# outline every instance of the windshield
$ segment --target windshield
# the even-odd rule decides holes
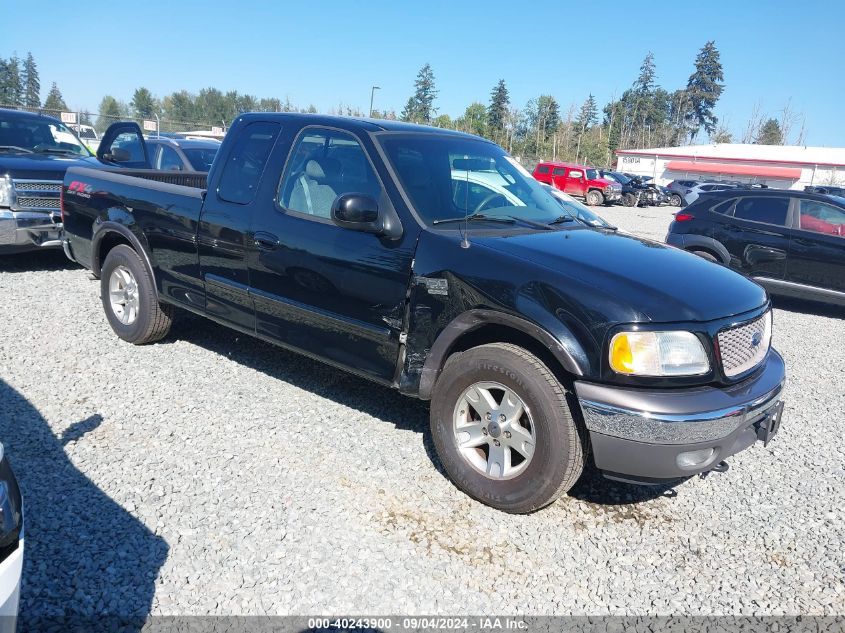
[[[0,118],[0,152],[41,153],[48,154],[52,153],[76,156],[91,156],[90,152],[70,129],[57,121],[45,118],[16,117]]]
[[[619,183],[624,185],[629,183],[631,179],[618,172],[603,172],[603,176],[610,179],[614,180]]]
[[[477,219],[502,218],[548,223],[562,215],[560,206],[523,167],[498,146],[484,141],[459,137],[416,134],[412,136],[385,135],[381,142],[404,188],[421,218],[427,225],[477,213]],[[457,227],[444,223],[442,228],[449,229]],[[490,222],[490,228],[504,224]]]
[[[554,190],[549,186],[544,184],[543,187],[551,192],[551,194],[563,210],[565,215],[574,217],[588,226],[603,228],[610,228],[611,226],[608,222],[581,203],[562,192],[558,190]]]
[[[218,148],[188,148],[183,150],[184,153],[191,165],[196,171],[205,172],[209,171],[212,163],[217,152]]]

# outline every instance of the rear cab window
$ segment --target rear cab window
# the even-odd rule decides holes
[[[250,204],[254,199],[271,150],[280,132],[280,124],[273,122],[253,122],[243,128],[225,162],[217,189],[217,195],[221,200],[238,204]]]

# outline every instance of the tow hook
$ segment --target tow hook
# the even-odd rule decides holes
[[[700,473],[700,479],[705,479],[711,472],[724,473],[729,470],[729,465],[725,460],[721,461],[712,468],[710,470]]]

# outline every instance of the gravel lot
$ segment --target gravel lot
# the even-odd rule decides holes
[[[759,445],[731,459],[731,471],[661,489],[613,484],[589,472],[567,498],[531,516],[509,516],[474,502],[451,486],[438,465],[427,430],[428,406],[192,316],[183,317],[163,343],[138,348],[121,342],[109,329],[98,299],[98,285],[56,253],[0,258],[0,435],[24,491],[27,515],[22,616],[30,620],[58,614],[423,614],[840,614],[845,612],[845,365],[842,361],[845,313],[822,306],[783,301],[775,312],[775,345],[788,360],[789,382],[782,432],[767,449]],[[600,212],[624,230],[663,240],[671,210],[616,208]]]

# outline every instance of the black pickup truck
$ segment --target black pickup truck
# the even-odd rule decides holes
[[[100,277],[102,304],[115,334],[137,345],[166,337],[177,306],[430,402],[431,432],[440,459],[456,486],[478,500],[508,512],[529,512],[550,503],[576,483],[588,458],[608,477],[653,484],[725,467],[723,459],[775,434],[779,428],[785,370],[781,356],[771,348],[772,314],[766,291],[743,276],[678,249],[576,222],[505,150],[483,139],[460,133],[394,122],[284,113],[239,115],[227,135],[204,183],[178,180],[190,175],[167,172],[170,182],[155,182],[164,172],[70,168],[63,187],[63,210],[68,254]],[[119,136],[123,149],[110,157],[131,167],[144,165],[146,149],[139,129],[130,123],[105,135],[101,153]]]

